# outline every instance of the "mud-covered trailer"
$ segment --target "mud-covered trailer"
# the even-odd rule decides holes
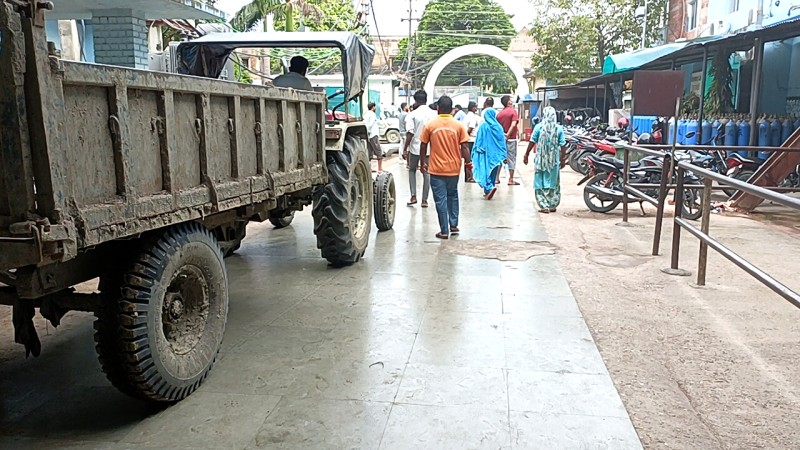
[[[56,326],[68,310],[94,311],[96,348],[102,368],[114,385],[133,396],[160,401],[179,401],[196,389],[208,373],[221,344],[228,310],[227,276],[222,255],[238,248],[248,220],[279,220],[313,202],[316,235],[325,257],[335,264],[353,263],[364,253],[370,230],[372,183],[357,182],[371,173],[358,133],[340,136],[353,144],[351,151],[326,151],[325,98],[323,94],[59,60],[44,36],[44,10],[53,4],[34,0],[0,0],[0,303],[12,306],[16,340],[35,356],[42,350],[32,321],[36,309]],[[99,277],[99,294],[76,293],[71,286]]]

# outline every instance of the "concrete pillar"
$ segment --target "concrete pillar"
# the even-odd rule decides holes
[[[148,53],[148,37],[146,21],[144,12],[126,9],[93,11],[92,21],[94,38],[95,58],[96,63],[145,69],[149,68]]]

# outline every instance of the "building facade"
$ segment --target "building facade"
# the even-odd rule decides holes
[[[774,25],[785,21],[800,20],[800,0],[777,1],[763,0],[670,0],[669,5],[668,41],[672,42],[705,37],[727,35]],[[800,37],[793,37],[779,41],[767,42],[764,49],[764,57],[758,109],[760,113],[772,115],[800,116]],[[751,81],[753,51],[739,53],[736,59],[740,65],[739,78],[746,87]],[[700,63],[684,69],[697,86],[700,76]],[[740,105],[741,112],[746,112],[745,105]]]
[[[216,20],[225,18],[225,14],[203,2],[192,0],[138,0],[134,2],[122,0],[108,0],[101,2],[86,0],[56,0],[54,9],[46,14],[46,28],[48,40],[54,42],[64,58],[68,59],[144,69],[149,68],[149,54],[152,41],[160,40],[160,30],[152,26],[154,22],[160,19],[195,19]],[[154,35],[158,35],[158,39],[150,39]]]

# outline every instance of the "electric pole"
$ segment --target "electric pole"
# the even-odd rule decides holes
[[[413,17],[413,0],[409,0],[408,18],[401,18],[401,22],[408,21],[408,33],[407,44],[406,65],[405,78],[406,76],[406,101],[410,106],[411,100],[410,92],[412,85],[412,78],[410,74],[412,57],[413,55],[412,51],[413,47],[413,21],[418,21],[421,19]]]

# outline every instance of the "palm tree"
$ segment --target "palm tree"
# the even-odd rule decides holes
[[[322,16],[322,12],[319,7],[311,2],[311,0],[253,0],[243,7],[236,13],[231,21],[233,28],[240,31],[249,31],[253,29],[259,21],[263,21],[263,31],[267,31],[267,24],[265,19],[271,14],[278,20],[285,20],[285,31],[294,31],[294,10],[297,9],[300,13],[301,17],[313,16],[319,20]]]

